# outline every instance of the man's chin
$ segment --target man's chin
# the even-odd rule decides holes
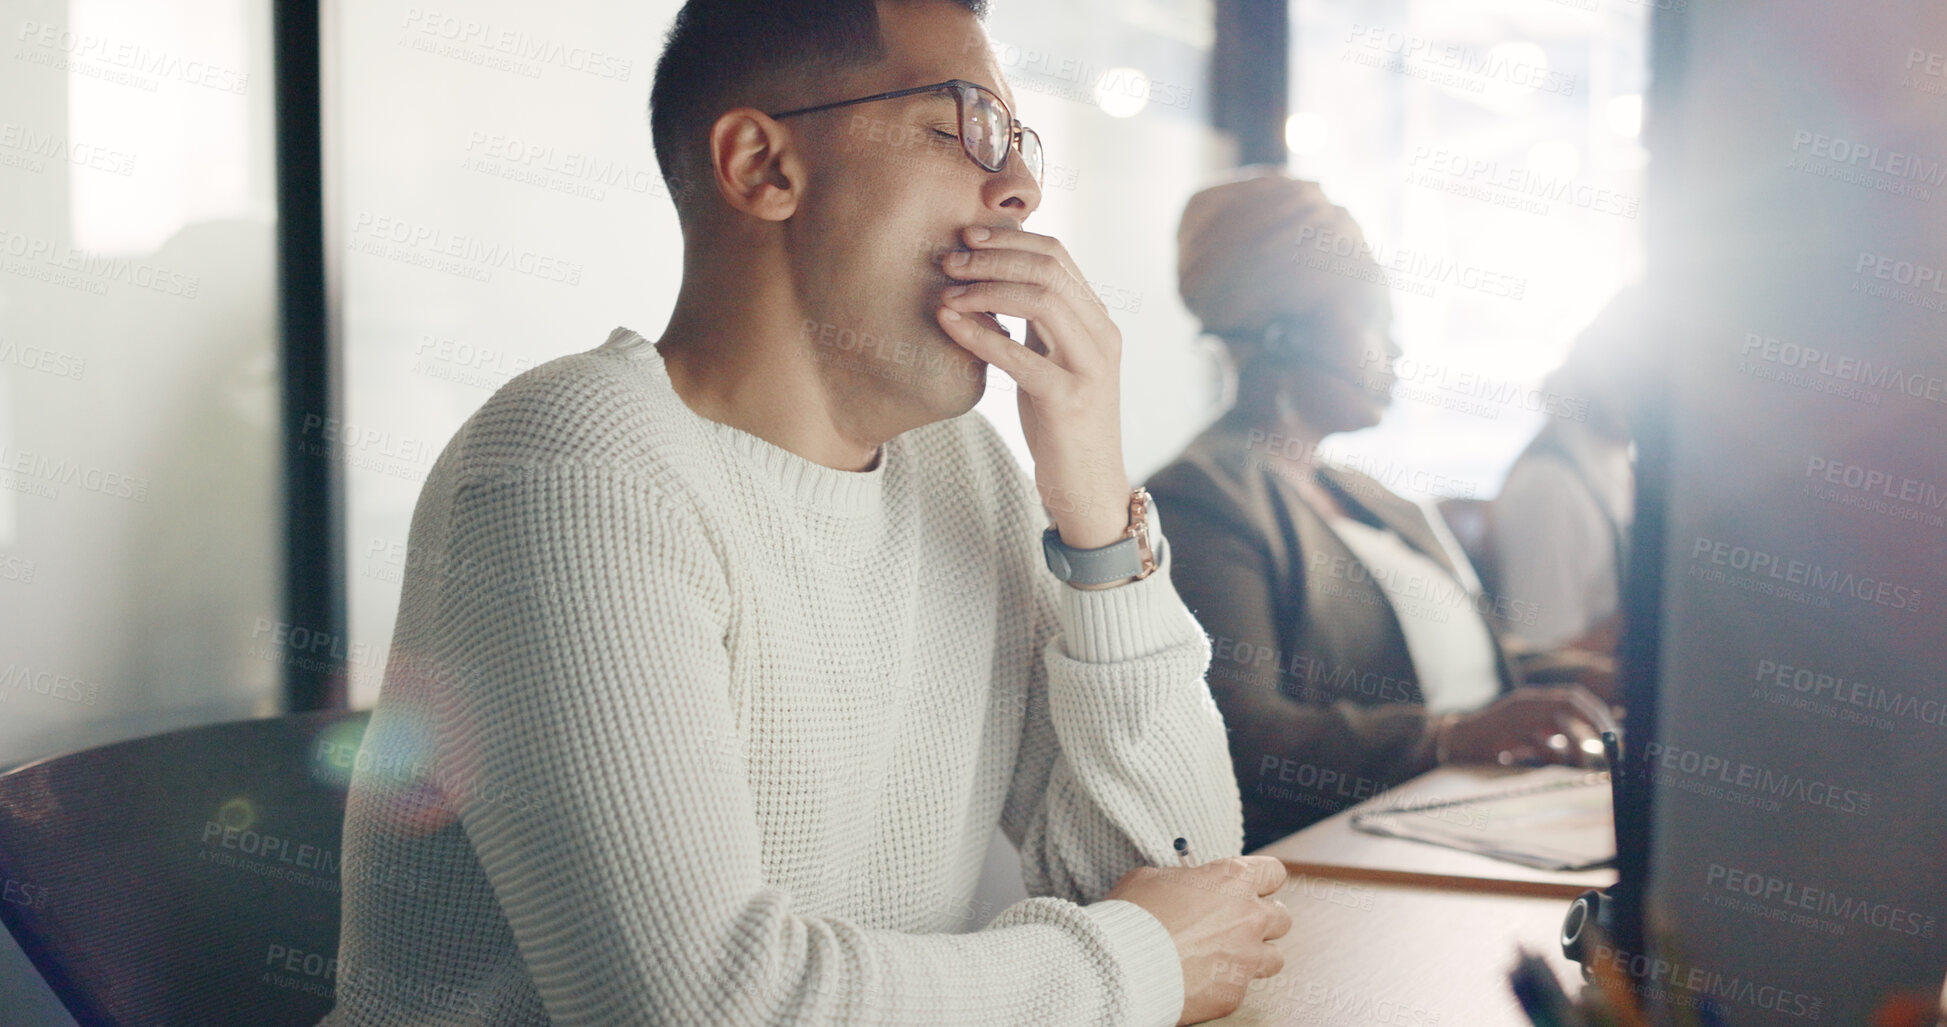
[[[989,364],[969,354],[967,363],[963,365],[959,373],[955,376],[956,382],[961,388],[959,394],[955,398],[955,405],[960,408],[954,412],[954,416],[971,409],[982,399],[987,389]]]
[[[988,364],[961,346],[936,325],[937,337],[927,341],[937,349],[932,353],[923,352],[926,344],[921,344],[921,351],[914,354],[912,369],[917,372],[907,379],[909,394],[939,419],[955,416],[976,405],[986,391]]]

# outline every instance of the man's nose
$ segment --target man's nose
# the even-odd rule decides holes
[[[1027,162],[1018,150],[1010,148],[1003,170],[989,175],[983,189],[988,207],[1005,212],[1017,222],[1023,221],[1037,209],[1042,199],[1042,190],[1027,167]]]

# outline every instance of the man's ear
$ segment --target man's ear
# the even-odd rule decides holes
[[[731,208],[763,220],[782,221],[791,216],[800,201],[805,178],[802,159],[783,124],[756,109],[745,107],[726,111],[710,127],[710,155],[715,183],[720,195]]]

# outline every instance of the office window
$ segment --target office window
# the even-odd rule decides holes
[[[0,625],[0,765],[188,725],[276,713],[280,687],[276,275],[270,5],[246,0],[22,0],[9,6],[7,58],[0,65],[0,329]]]
[[[1316,180],[1359,221],[1392,289],[1396,339],[1404,350],[1393,408],[1378,428],[1332,440],[1326,448],[1379,476],[1404,496],[1495,495],[1513,459],[1547,416],[1574,416],[1580,397],[1549,394],[1542,379],[1616,288],[1641,271],[1643,259],[1643,178],[1647,155],[1640,142],[1650,6],[1627,0],[1299,0],[1292,5],[1291,113],[1286,131],[1291,173]],[[1334,255],[1328,245],[1300,252],[1327,263]]]

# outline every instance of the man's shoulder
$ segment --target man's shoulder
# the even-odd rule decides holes
[[[549,360],[513,378],[496,391],[460,428],[450,448],[462,477],[498,477],[572,470],[592,470],[638,478],[659,478],[680,468],[697,444],[693,426],[670,405],[681,400],[626,351],[607,345]]]

